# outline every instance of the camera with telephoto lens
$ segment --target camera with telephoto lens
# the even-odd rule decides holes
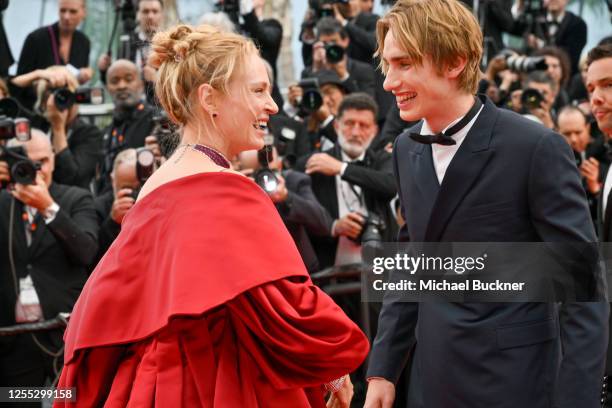
[[[521,55],[516,54],[511,51],[504,51],[500,53],[505,59],[506,65],[508,69],[514,72],[519,73],[528,73],[534,71],[544,71],[548,69],[544,56],[538,57],[532,57]]]
[[[530,88],[526,88],[523,92],[521,96],[521,103],[524,109],[528,112],[532,110],[541,108],[544,101],[543,95],[536,89]]]
[[[68,109],[76,103],[81,104],[92,104],[96,105],[104,103],[104,92],[102,88],[80,87],[74,93],[67,88],[58,88],[53,91],[55,106],[61,111]]]
[[[166,112],[162,110],[153,116],[152,120],[154,124],[151,134],[156,140],[159,146],[161,155],[167,158],[171,156],[180,143],[180,136],[178,133],[178,128],[169,118]]]
[[[279,181],[274,171],[269,168],[269,164],[273,159],[273,143],[266,143],[263,148],[258,151],[258,160],[260,167],[258,170],[253,173],[253,178],[256,184],[257,184],[268,194],[274,194],[278,189],[279,185]]]
[[[317,111],[321,107],[323,103],[323,99],[321,95],[317,78],[305,78],[299,82],[298,86],[302,87],[303,94],[301,99],[298,104],[299,108],[299,115],[302,116],[307,116],[307,115]]]
[[[328,62],[332,64],[335,64],[339,62],[344,58],[345,52],[344,48],[337,44],[333,43],[325,44],[325,51],[327,63]]]

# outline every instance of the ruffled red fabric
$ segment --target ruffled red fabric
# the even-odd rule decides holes
[[[91,276],[75,306],[65,337],[65,365],[58,387],[76,387],[77,403],[56,402],[55,406],[112,407],[134,406],[241,407],[324,407],[321,385],[355,369],[367,356],[368,344],[363,334],[328,297],[311,283],[295,246],[267,195],[249,179],[230,173],[206,173],[186,177],[161,186],[137,203],[124,220],[121,233]]]

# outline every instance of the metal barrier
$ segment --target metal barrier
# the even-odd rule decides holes
[[[55,318],[39,322],[27,323],[4,327],[0,327],[0,336],[12,336],[25,333],[31,333],[62,328],[66,328],[71,313],[59,313]]]

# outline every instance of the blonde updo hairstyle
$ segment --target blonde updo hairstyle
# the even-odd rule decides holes
[[[181,127],[195,118],[199,110],[197,94],[200,85],[207,84],[224,94],[228,95],[229,84],[241,70],[246,67],[248,55],[259,52],[251,40],[235,33],[223,32],[209,25],[201,25],[197,27],[186,25],[179,25],[162,32],[157,32],[152,41],[152,51],[147,62],[158,70],[155,91],[158,100],[172,121]]]

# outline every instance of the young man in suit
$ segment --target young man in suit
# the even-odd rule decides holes
[[[402,119],[406,121],[424,119],[397,138],[393,152],[393,161],[402,213],[406,222],[398,234],[401,241],[424,242],[596,242],[596,237],[571,150],[561,136],[540,125],[497,107],[485,97],[474,97],[479,77],[479,63],[482,52],[482,36],[475,17],[457,0],[399,0],[379,23],[377,33],[386,78],[385,89],[395,95]],[[405,406],[412,408],[599,407],[607,338],[608,303],[570,303],[560,306],[556,303],[418,303],[394,302],[385,297],[368,369],[369,387],[365,408],[390,408],[394,401],[396,384],[405,367],[410,373]]]

